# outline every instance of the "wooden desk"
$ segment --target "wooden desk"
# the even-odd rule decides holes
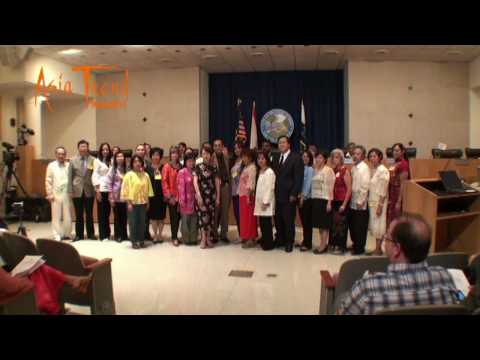
[[[435,192],[443,188],[441,181],[437,178],[429,179],[411,180],[407,181],[403,201],[403,211],[407,214],[418,214],[423,216],[432,229],[432,239],[431,252],[446,251],[463,251],[471,255],[480,251],[480,193],[446,194],[440,194]]]
[[[411,159],[409,162],[411,179],[430,179],[439,177],[438,172],[446,170],[452,170],[456,171],[459,177],[463,178],[468,182],[478,181],[480,177],[479,173],[480,159]]]

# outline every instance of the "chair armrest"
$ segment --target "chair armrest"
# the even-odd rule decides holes
[[[112,260],[111,258],[107,258],[85,266],[85,269],[92,271],[94,271],[98,268],[107,265],[105,264],[109,264],[113,261]]]
[[[320,299],[319,310],[319,315],[333,315],[334,313],[333,307],[334,303],[335,295],[335,291],[336,285],[334,279],[328,271],[324,270],[320,271],[321,279]]]
[[[35,294],[34,294],[33,286],[28,291],[23,292],[10,302],[6,304],[0,306],[0,314],[7,315],[37,315],[41,313],[37,310]]]
[[[93,275],[91,286],[91,311],[92,315],[115,315],[116,311],[115,306],[112,277],[111,264],[111,259],[104,259],[96,263],[91,266]]]
[[[331,289],[335,289],[336,285],[336,283],[329,271],[323,270],[319,272],[320,273],[322,281],[326,288]]]

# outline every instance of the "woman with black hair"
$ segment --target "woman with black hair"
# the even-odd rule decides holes
[[[95,187],[97,204],[97,215],[100,241],[109,240],[111,232],[109,220],[111,209],[107,184],[108,178],[108,174],[111,164],[111,157],[112,153],[109,143],[102,143],[99,148],[97,158],[94,162],[94,167],[92,177],[92,183]]]
[[[242,152],[242,159],[244,167],[240,177],[239,191],[240,209],[240,236],[242,243],[242,248],[250,248],[256,246],[256,239],[258,235],[257,228],[257,220],[254,214],[255,204],[255,192],[256,186],[257,168],[255,164],[255,159],[256,155],[254,150],[246,148]]]
[[[298,206],[303,230],[303,240],[300,251],[307,251],[312,249],[312,234],[313,226],[312,221],[313,217],[312,212],[312,205],[311,194],[312,190],[313,164],[314,155],[313,155],[311,150],[307,150],[303,152],[302,157],[304,165],[304,171],[302,191],[299,195],[299,202]]]
[[[163,242],[162,233],[164,225],[164,220],[166,216],[166,204],[164,201],[162,186],[162,170],[163,166],[161,162],[164,152],[162,148],[155,147],[150,150],[150,156],[151,164],[146,169],[151,181],[154,195],[150,200],[150,206],[148,212],[148,218],[153,230],[153,243],[155,244]]]
[[[396,162],[389,168],[390,176],[388,194],[387,219],[387,229],[391,222],[401,215],[402,211],[402,196],[405,182],[409,177],[409,164],[406,155],[406,150],[403,144],[397,143],[392,146],[394,161]]]
[[[121,151],[120,147],[118,146],[114,146],[112,147],[111,158],[111,163],[113,167],[113,162],[115,157],[117,153]]]
[[[181,168],[181,164],[179,162],[179,154],[177,146],[171,146],[169,153],[169,162],[164,165],[161,172],[163,194],[165,201],[168,205],[171,229],[171,238],[174,246],[179,246],[178,234],[180,219],[181,219],[178,206],[178,190],[176,184],[176,180],[178,172]]]
[[[153,197],[154,195],[149,176],[144,172],[144,160],[139,155],[134,155],[131,160],[131,165],[132,169],[126,174],[123,180],[121,191],[121,199],[127,202],[128,218],[130,234],[130,239],[132,242],[132,246],[134,249],[145,248],[145,221],[146,215],[149,205],[149,197]]]
[[[317,154],[315,161],[314,169],[311,183],[312,191],[311,189],[312,213],[312,226],[319,229],[320,241],[320,246],[312,252],[317,255],[325,253],[328,249],[328,242],[330,230],[332,223],[333,205],[334,196],[335,174],[332,168],[327,165],[329,154],[324,150],[320,150]]]
[[[261,231],[261,237],[260,244],[263,250],[272,250],[274,246],[272,228],[272,219],[275,213],[275,174],[271,167],[271,163],[269,155],[267,152],[262,152],[258,154],[257,161],[259,168],[259,174],[256,187],[254,215],[258,217]]]
[[[241,155],[243,148],[243,143],[237,141],[234,145],[234,158],[230,173],[231,175],[231,181],[232,201],[235,219],[236,219],[237,229],[238,233],[240,233],[240,207],[239,196],[238,192],[240,180],[240,176],[243,170],[243,164]]]
[[[388,197],[388,189],[390,176],[387,168],[382,164],[383,156],[382,151],[377,148],[372,148],[368,153],[368,159],[372,168],[372,173],[370,181],[368,198],[369,218],[369,227],[370,233],[376,238],[376,249],[370,254],[375,255],[382,255],[381,244],[387,229],[386,224],[386,205]]]
[[[219,196],[220,190],[220,180],[218,176],[217,169],[212,162],[213,151],[212,146],[204,145],[202,149],[202,162],[196,165],[193,173],[194,177],[194,185],[196,196],[195,208],[197,212],[198,222],[198,226],[201,230],[201,242],[200,247],[204,249],[209,247],[213,247],[211,236],[214,222],[215,208],[220,205],[220,200]]]
[[[127,210],[126,203],[120,199],[120,192],[123,180],[127,170],[126,167],[126,160],[123,152],[119,151],[113,156],[113,164],[107,176],[107,187],[109,194],[109,201],[114,213],[114,239],[118,242],[128,240],[127,227]]]

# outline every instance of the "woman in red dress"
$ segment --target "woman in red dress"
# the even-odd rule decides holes
[[[400,216],[402,212],[402,197],[404,186],[404,182],[409,179],[409,164],[406,158],[406,150],[402,143],[395,143],[392,148],[395,162],[389,169],[390,174],[388,202],[387,211],[387,229],[393,220]]]
[[[258,235],[257,230],[257,220],[254,214],[255,202],[255,193],[257,169],[255,163],[255,154],[253,150],[249,149],[244,149],[242,153],[242,160],[244,167],[240,176],[239,189],[240,217],[240,237],[242,241],[242,247],[245,248],[256,247],[256,239]]]
[[[331,153],[331,164],[335,174],[334,193],[334,198],[332,204],[333,219],[330,234],[328,251],[334,254],[341,255],[345,253],[346,249],[348,234],[347,216],[349,207],[348,205],[351,198],[352,190],[352,181],[351,174],[347,167],[344,164],[344,155],[342,149],[334,149]]]
[[[13,276],[0,267],[0,305],[8,303],[14,300],[21,295],[33,289],[35,295],[37,308],[41,312],[53,315],[60,314],[62,309],[59,301],[60,291],[65,284],[82,293],[86,292],[91,281],[91,276],[74,276],[65,274],[45,264],[44,264],[27,277]]]

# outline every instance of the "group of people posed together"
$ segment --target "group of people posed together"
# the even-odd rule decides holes
[[[83,240],[85,224],[87,239],[96,239],[93,222],[93,203],[97,200],[97,214],[100,240],[131,241],[134,249],[144,248],[146,239],[156,244],[164,241],[162,234],[167,207],[170,219],[172,245],[199,245],[205,249],[220,241],[229,243],[228,234],[229,208],[233,205],[239,236],[234,242],[241,242],[244,249],[259,245],[265,250],[283,246],[286,252],[293,251],[295,236],[295,220],[298,207],[303,229],[302,251],[312,250],[312,228],[318,228],[320,232],[320,246],[312,251],[316,254],[331,253],[342,254],[346,251],[348,230],[353,241],[353,254],[364,254],[368,228],[378,241],[374,254],[382,254],[381,243],[389,223],[400,215],[403,183],[408,177],[408,163],[403,145],[398,143],[393,146],[394,163],[388,168],[382,164],[383,152],[373,147],[367,154],[364,146],[351,144],[348,150],[334,149],[330,154],[312,145],[302,154],[292,151],[289,137],[283,136],[278,139],[278,151],[274,151],[270,142],[264,141],[260,150],[247,149],[242,142],[235,142],[232,154],[220,139],[202,144],[199,156],[183,142],[169,149],[168,161],[163,161],[164,152],[162,148],[139,143],[129,161],[118,145],[112,148],[108,143],[101,143],[96,158],[90,154],[89,144],[85,139],[78,142],[78,154],[67,162],[65,147],[56,147],[56,160],[48,165],[46,176],[46,192],[52,208],[52,226],[55,240],[69,239],[72,225],[70,209],[72,201],[76,216],[74,241]],[[354,160],[350,171],[344,163],[347,156]],[[113,208],[114,232],[112,237],[109,219]],[[273,224],[276,230],[275,239],[273,235]],[[180,225],[182,237],[178,236]]]

